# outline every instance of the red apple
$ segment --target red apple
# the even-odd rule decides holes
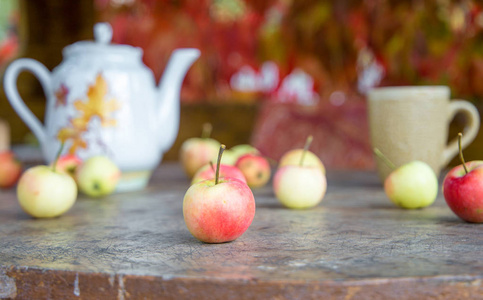
[[[82,161],[80,158],[73,154],[65,154],[67,155],[62,155],[58,160],[56,164],[56,170],[59,172],[63,172],[69,175],[74,179],[76,170],[82,163]],[[51,167],[53,164],[52,162]]]
[[[232,241],[238,238],[248,229],[255,215],[255,202],[254,197],[249,187],[240,180],[232,178],[219,178],[219,167],[216,172],[215,179],[203,181],[192,185],[185,194],[183,201],[183,213],[185,222],[188,229],[194,237],[205,243],[220,243]],[[222,153],[224,149],[224,145],[221,145],[217,166],[219,166],[220,162]]]
[[[483,223],[483,161],[472,161],[468,163],[465,163],[462,151],[461,142],[462,134],[459,133],[458,141],[459,145],[460,157],[462,164],[453,168],[445,177],[443,183],[443,192],[446,202],[452,211],[459,217],[467,222],[478,223]]]
[[[237,168],[235,166],[227,165],[220,164],[220,171],[219,178],[225,178],[229,177],[238,179],[243,182],[246,183],[245,177],[241,171]],[[192,179],[191,184],[195,184],[204,180],[213,179],[215,178],[215,171],[211,164],[208,164],[203,167],[199,169]]]
[[[271,174],[271,169],[269,164],[267,160],[263,156],[252,154],[245,154],[238,159],[235,166],[241,170],[245,177],[249,187],[254,188],[262,187],[267,184],[270,178]]]
[[[15,159],[13,152],[9,151],[5,151],[0,153],[0,188],[10,188],[16,184],[22,172],[22,166],[19,161]]]
[[[452,211],[459,217],[467,222],[478,223],[483,223],[483,161],[472,161],[465,164],[469,173],[466,173],[463,165],[455,166],[445,177],[443,183],[443,192],[446,202]]]

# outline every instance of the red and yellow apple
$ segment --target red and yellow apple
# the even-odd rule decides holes
[[[238,238],[248,229],[255,215],[255,202],[254,197],[249,187],[243,182],[234,178],[219,178],[219,168],[217,167],[215,179],[207,180],[193,184],[187,191],[183,200],[183,214],[186,225],[191,234],[199,240],[206,243],[222,243],[232,241]],[[224,145],[221,146],[217,165],[220,166],[221,154],[224,149]]]
[[[60,172],[64,172],[74,178],[74,180],[76,169],[82,164],[82,160],[77,156],[73,154],[67,154],[59,157],[58,161],[56,163],[56,171]],[[53,166],[54,162],[50,165]]]
[[[252,154],[245,154],[240,157],[237,161],[235,165],[242,172],[246,179],[247,183],[250,188],[257,188],[265,186],[270,179],[271,173],[271,169],[269,164],[267,160],[263,156]]]
[[[0,153],[0,188],[10,188],[16,184],[22,172],[22,166],[20,162],[16,160],[13,152],[9,151],[4,151]]]
[[[20,205],[25,212],[34,217],[39,218],[50,218],[59,216],[69,210],[75,202],[77,197],[77,187],[73,178],[64,172],[59,172],[48,166],[36,166],[25,171],[22,175],[17,186],[17,197]]]
[[[180,161],[186,174],[187,174],[189,178],[192,178],[199,168],[200,168],[207,164],[211,161],[216,161],[216,157],[220,146],[219,142],[213,139],[209,138],[211,131],[211,125],[207,124],[204,124],[203,129],[202,138],[190,138],[183,142],[180,151],[179,155]]]

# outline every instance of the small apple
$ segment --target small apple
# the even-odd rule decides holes
[[[228,149],[224,151],[224,152],[221,163],[224,165],[229,165],[234,166],[238,158],[237,154],[229,149]]]
[[[56,170],[59,172],[64,172],[74,178],[75,176],[75,172],[78,166],[82,165],[82,160],[77,156],[73,154],[67,154],[59,157],[56,164]],[[53,163],[50,165],[53,166]]]
[[[312,166],[320,168],[325,175],[326,172],[325,167],[320,159],[312,152],[308,150],[308,147],[304,147],[303,149],[294,149],[289,151],[282,156],[279,162],[278,168],[288,165],[299,165],[301,160],[304,155],[303,161],[305,166]],[[311,143],[313,138],[312,136],[309,136],[306,141],[306,145]]]
[[[219,169],[219,178],[235,178],[245,183],[247,182],[242,172],[237,168],[235,166],[220,164]],[[203,181],[203,180],[214,179],[216,174],[215,169],[211,163],[199,169],[192,179],[191,184],[197,183]]]
[[[216,174],[214,179],[202,181],[194,184],[187,190],[183,200],[183,214],[186,225],[191,234],[199,240],[206,243],[222,243],[232,241],[238,238],[248,229],[255,215],[255,202],[254,197],[249,187],[240,180],[232,178],[219,178],[221,156],[225,146],[221,145],[218,158]]]
[[[327,187],[327,183],[325,175],[318,167],[308,166],[300,166],[288,165],[281,168],[278,168],[274,176],[273,187],[276,197],[283,205],[289,208],[300,209],[304,209],[313,207],[317,205],[321,202],[325,195]]]
[[[462,164],[453,168],[445,177],[443,183],[443,193],[447,204],[452,211],[461,219],[472,223],[483,223],[483,161],[472,161],[465,163],[462,152],[461,143],[461,139],[462,133],[459,134],[460,156]]]
[[[325,174],[322,170],[319,165],[311,165],[304,162],[308,157],[308,149],[312,140],[311,135],[307,140],[304,148],[300,154],[300,158],[297,164],[289,164],[278,168],[275,174],[273,182],[273,190],[278,200],[286,207],[296,209],[304,209],[313,207],[317,205],[321,202],[325,195],[327,187],[327,182]]]
[[[20,162],[16,160],[13,152],[9,151],[4,151],[0,153],[0,188],[10,188],[16,184],[22,172],[22,166]]]
[[[73,178],[64,172],[58,172],[55,168],[55,162],[53,167],[45,166],[37,166],[30,168],[23,173],[17,185],[17,197],[20,205],[25,212],[34,217],[39,218],[50,218],[60,216],[72,207],[76,200],[77,196],[77,187]]]
[[[93,156],[85,161],[85,162],[76,169],[76,178],[80,191],[91,197],[99,197],[109,195],[114,191],[121,176],[121,172],[115,163],[105,156]]]
[[[243,155],[247,154],[251,154],[260,155],[260,151],[254,147],[248,144],[242,144],[232,147],[230,150],[234,152],[237,158],[237,159]]]
[[[181,163],[187,175],[191,178],[193,177],[197,170],[211,161],[215,161],[220,145],[219,141],[209,138],[212,129],[211,124],[206,123],[203,127],[203,132],[201,138],[192,138],[188,139],[182,144],[179,155]]]
[[[269,180],[271,175],[271,169],[269,164],[267,160],[263,156],[252,154],[245,154],[240,157],[235,165],[244,175],[246,179],[247,183],[250,188],[257,188],[265,186]]]
[[[438,191],[438,181],[436,175],[430,166],[422,161],[412,161],[397,168],[376,148],[374,150],[375,154],[385,162],[389,166],[393,169],[393,170],[385,180],[384,185],[385,192],[389,199],[395,204],[403,208],[410,209],[422,208],[431,205],[436,199]]]

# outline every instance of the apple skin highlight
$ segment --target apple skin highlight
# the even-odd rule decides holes
[[[455,167],[445,176],[443,184],[443,193],[447,204],[452,211],[460,218],[468,222],[475,223],[483,223],[483,161],[472,161],[467,163],[468,173],[466,174],[462,164],[456,167]]]
[[[244,183],[236,179],[230,178],[222,178],[215,186],[215,180],[206,180],[191,186],[186,193],[183,202],[183,213],[186,225],[191,234],[199,240],[206,243],[220,243],[232,241],[241,236],[248,228],[252,222],[255,214],[255,202],[254,197],[249,187]]]

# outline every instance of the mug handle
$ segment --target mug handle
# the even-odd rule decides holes
[[[43,149],[46,139],[46,132],[45,128],[39,120],[26,105],[18,93],[17,82],[18,75],[23,71],[29,71],[35,75],[40,82],[48,100],[52,96],[51,85],[51,76],[49,70],[41,63],[33,59],[23,58],[24,59],[19,59],[10,64],[5,73],[4,78],[4,87],[7,98],[14,109],[20,117],[32,131],[39,141]]]
[[[450,102],[448,123],[454,118],[456,114],[460,112],[465,115],[467,125],[464,128],[462,140],[461,139],[462,148],[465,148],[474,140],[478,133],[480,125],[480,119],[479,114],[477,109],[474,105],[467,101],[458,99],[454,99],[454,100]],[[450,162],[452,158],[458,154],[459,150],[457,138],[453,138],[447,146],[443,153],[443,167],[447,165]]]

